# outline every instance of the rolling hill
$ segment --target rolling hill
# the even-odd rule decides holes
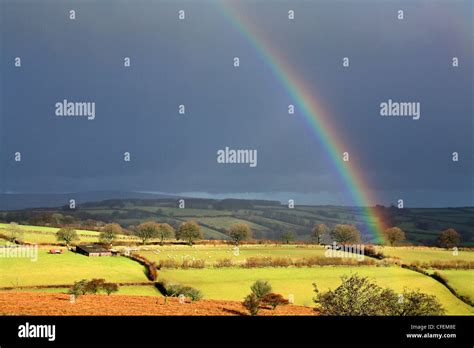
[[[343,206],[319,206],[297,205],[291,209],[277,201],[230,199],[219,200],[190,198],[186,200],[186,208],[178,208],[178,199],[173,197],[156,197],[152,199],[147,198],[138,198],[110,199],[93,202],[80,202],[74,211],[67,206],[53,208],[48,207],[0,212],[0,219],[6,222],[14,221],[19,223],[46,226],[53,226],[55,222],[53,216],[67,218],[70,222],[79,223],[86,228],[93,228],[97,222],[116,222],[125,227],[138,224],[147,220],[165,221],[175,226],[186,220],[197,220],[202,227],[206,239],[226,239],[226,230],[232,224],[242,222],[251,225],[254,239],[280,239],[282,234],[291,230],[298,240],[308,240],[313,226],[322,222],[330,227],[340,223],[356,225],[361,232],[364,241],[370,242],[372,238],[365,225],[366,213],[362,208]],[[408,242],[415,244],[433,245],[441,230],[453,227],[462,235],[462,244],[466,246],[474,245],[474,207],[444,208],[406,208],[401,210],[391,207],[376,206],[378,210],[392,225],[402,228],[406,233]]]

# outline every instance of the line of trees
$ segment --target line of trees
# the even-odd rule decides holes
[[[159,239],[162,246],[165,240],[174,238],[186,241],[189,245],[193,245],[196,241],[204,238],[202,230],[196,221],[191,220],[182,223],[177,229],[167,223],[161,223],[154,221],[147,221],[140,224],[132,229],[133,234],[141,240],[142,244],[146,244],[151,239]],[[310,235],[310,239],[317,244],[322,244],[327,237],[340,244],[355,244],[361,242],[361,233],[356,226],[347,224],[337,224],[331,229],[326,225],[321,223],[314,226]],[[118,238],[118,236],[126,232],[118,223],[110,223],[105,225],[100,229],[99,242],[107,246],[111,247]],[[245,223],[237,223],[231,225],[225,232],[230,239],[237,245],[244,241],[252,238],[253,233],[249,225]],[[461,242],[461,236],[454,228],[448,228],[440,233],[436,241],[437,245],[444,248],[451,248],[459,246]],[[405,231],[398,227],[389,227],[382,232],[386,243],[392,246],[403,243],[406,239]],[[63,242],[69,247],[71,244],[80,240],[79,236],[73,227],[64,227],[59,229],[56,235],[58,241]],[[19,242],[24,231],[17,223],[11,222],[6,234],[6,238],[13,243]],[[296,240],[296,234],[292,230],[282,233],[281,240],[285,243],[289,243]]]
[[[333,240],[342,245],[360,243],[361,239],[361,233],[354,225],[340,224],[336,225],[331,231],[325,224],[317,224],[312,230],[310,237],[313,242],[321,245],[323,240],[327,235]],[[454,228],[448,228],[440,233],[437,239],[437,246],[445,248],[451,248],[459,246],[461,241],[461,236]],[[383,231],[385,242],[391,246],[397,245],[406,240],[406,236],[405,231],[398,227],[390,227]]]

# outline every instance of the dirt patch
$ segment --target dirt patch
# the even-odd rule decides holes
[[[248,315],[246,310],[240,302],[234,301],[203,300],[195,302],[188,302],[181,304],[177,298],[168,298],[166,305],[163,297],[118,295],[84,295],[77,299],[75,303],[71,303],[69,295],[54,293],[31,293],[1,292],[0,297],[0,315],[43,315],[58,316],[65,315],[69,316],[78,315],[92,316],[97,315],[138,316],[144,315],[161,316],[212,316],[235,315]],[[278,307],[274,311],[266,308],[260,310],[259,315],[316,315],[317,313],[310,307],[289,305]]]

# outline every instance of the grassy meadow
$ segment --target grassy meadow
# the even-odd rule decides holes
[[[463,260],[466,261],[474,261],[474,251],[459,250],[457,253],[452,250],[448,250],[440,248],[430,247],[390,247],[384,246],[377,249],[381,250],[385,256],[398,258],[406,263],[416,262],[447,261]]]
[[[124,257],[89,257],[66,250],[64,254],[48,254],[47,249],[39,249],[37,261],[33,261],[27,258],[5,258],[1,259],[0,270],[0,287],[50,285],[71,284],[78,280],[85,279],[102,278],[112,282],[146,282],[147,280],[144,267],[134,261]]]
[[[185,208],[177,208],[177,199],[120,199],[83,203],[78,210],[65,212],[62,208],[45,208],[35,212],[43,214],[64,214],[81,221],[88,219],[100,220],[106,223],[116,222],[124,226],[135,225],[148,220],[165,221],[175,226],[187,220],[195,220],[200,223],[206,239],[227,239],[226,230],[233,223],[242,222],[250,225],[256,239],[265,239],[280,240],[283,233],[290,230],[294,232],[297,240],[308,240],[312,228],[317,224],[323,223],[332,228],[336,224],[353,224],[359,227],[365,242],[372,242],[374,236],[364,226],[368,220],[374,223],[363,208],[336,206],[312,206],[298,205],[291,209],[279,202],[274,201],[229,199],[225,200],[187,198]],[[422,245],[435,245],[440,232],[448,228],[454,228],[462,235],[461,246],[474,246],[474,237],[472,233],[474,226],[474,207],[442,208],[406,208],[401,210],[388,207],[378,207],[384,216],[388,216],[393,226],[398,226],[406,232],[407,244]],[[30,216],[23,211],[0,212],[0,219],[28,224]]]
[[[444,270],[439,272],[447,278],[449,283],[456,291],[462,295],[467,296],[474,300],[474,270]]]
[[[340,276],[354,273],[371,278],[381,286],[391,288],[395,291],[402,292],[404,288],[413,289],[419,289],[426,293],[435,295],[446,309],[448,315],[474,315],[474,309],[453,296],[448,289],[433,279],[412,271],[394,267],[368,267],[362,266],[357,268],[334,266],[327,266],[323,267],[301,268],[266,268],[248,269],[236,268],[214,269],[174,270],[163,270],[159,272],[159,278],[172,283],[178,283],[192,286],[201,290],[206,298],[218,299],[241,300],[250,292],[250,287],[255,281],[260,279],[270,281],[274,291],[288,297],[289,294],[293,294],[296,304],[308,306],[314,305],[312,299],[314,295],[312,283],[316,282],[319,289],[323,291],[336,288],[341,283]]]
[[[19,239],[23,242],[45,244],[57,244],[56,233],[60,228],[26,225],[17,225],[17,227],[21,232]],[[99,242],[99,236],[100,232],[88,230],[75,229],[80,239],[78,243],[95,243]],[[138,242],[139,240],[135,236],[122,235],[118,235],[116,240],[123,242]],[[10,224],[0,223],[0,234],[7,234],[10,229],[12,228]]]
[[[315,256],[324,257],[325,249],[321,246],[314,246],[310,245],[306,246],[298,245],[276,245],[269,244],[265,245],[242,245],[237,248],[232,245],[196,245],[192,247],[184,245],[152,247],[140,251],[139,254],[147,258],[152,261],[158,262],[161,260],[167,260],[171,259],[176,261],[191,260],[204,260],[208,266],[215,264],[217,260],[226,259],[230,259],[236,263],[243,263],[247,258],[254,257],[263,257],[300,259],[306,257],[311,257]]]
[[[233,244],[217,244],[179,245],[175,244],[138,246],[138,254],[158,263],[164,260],[185,261],[204,260],[206,267],[202,269],[158,269],[158,280],[192,286],[202,291],[205,299],[241,301],[249,292],[250,287],[257,279],[268,280],[275,291],[286,297],[292,294],[297,305],[314,306],[312,299],[314,295],[312,283],[316,282],[321,291],[337,288],[341,281],[340,276],[356,273],[373,279],[380,285],[401,293],[405,289],[418,289],[422,292],[436,296],[445,308],[448,315],[474,315],[474,308],[455,297],[445,286],[428,276],[398,266],[389,262],[395,259],[407,264],[414,262],[423,263],[460,260],[474,262],[474,252],[460,248],[457,254],[452,250],[418,246],[376,247],[388,258],[388,263],[373,259],[377,265],[367,266],[333,266],[242,268],[237,267],[215,268],[217,260],[229,259],[236,265],[243,264],[246,259],[256,257],[287,258],[294,260],[315,257],[324,257],[326,250],[323,246],[308,244],[246,244],[236,248]],[[11,258],[5,257],[0,259],[0,287],[11,287],[72,284],[81,279],[103,278],[110,282],[125,283],[148,282],[144,266],[123,256],[105,257],[88,257],[65,250],[65,254],[49,255],[50,244],[58,244],[55,234],[59,228],[23,225],[18,225],[23,232],[20,239],[26,242],[47,244],[39,247],[37,262],[26,258]],[[448,283],[462,295],[474,298],[474,270],[455,270],[447,269],[438,271],[448,279]],[[218,238],[232,223],[245,221],[232,216],[230,211],[221,211],[198,219],[207,235],[211,234]],[[150,282],[147,286],[139,285],[121,286],[118,294],[125,295],[162,296]],[[99,231],[77,230],[81,243],[98,243]],[[253,215],[252,229],[264,234],[268,232],[267,227],[258,223],[269,223],[270,217]],[[47,289],[19,289],[14,291],[64,292],[68,289],[59,287]],[[119,241],[136,245],[139,241],[132,236],[120,235]],[[307,219],[312,213],[310,209],[300,209],[298,215],[300,219]],[[189,218],[182,212],[172,217],[178,221],[184,221]],[[187,214],[201,214],[207,209],[188,209]],[[0,224],[0,233],[5,234],[11,226],[7,224]],[[160,208],[160,214],[171,213],[173,208]],[[340,211],[338,217],[352,218]],[[5,245],[6,241],[0,238],[0,245]],[[117,246],[119,250],[125,247]],[[282,222],[285,226],[290,223]]]

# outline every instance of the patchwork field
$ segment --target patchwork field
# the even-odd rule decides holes
[[[286,298],[289,294],[293,294],[296,304],[307,306],[313,306],[312,299],[314,295],[312,283],[317,282],[319,290],[335,289],[340,283],[340,276],[354,273],[374,279],[380,286],[389,287],[398,292],[402,292],[404,288],[413,289],[419,289],[426,293],[435,295],[446,309],[448,315],[474,315],[474,309],[453,296],[447,288],[433,279],[419,273],[397,267],[352,267],[327,266],[323,267],[303,268],[266,268],[248,269],[236,268],[214,269],[172,270],[162,270],[159,274],[159,278],[172,282],[193,286],[201,290],[205,298],[235,300],[240,300],[249,293],[249,289],[253,282],[259,279],[270,281],[274,291],[283,294]]]
[[[44,249],[39,249],[37,262],[27,258],[2,258],[0,266],[0,287],[43,285],[71,284],[75,281],[82,279],[101,278],[114,282],[147,282],[144,267],[132,260],[122,257],[89,257],[71,252],[66,250],[64,254],[51,255]]]
[[[255,257],[290,258],[297,259],[316,256],[323,257],[325,252],[324,247],[312,245],[305,246],[297,245],[242,245],[237,248],[231,245],[196,245],[192,247],[183,245],[173,246],[151,247],[148,250],[142,250],[138,253],[152,261],[156,261],[172,259],[177,261],[190,260],[205,260],[207,265],[213,265],[218,260],[227,258],[236,263],[244,262],[246,258]]]
[[[466,261],[474,261],[474,251],[459,250],[456,255],[453,251],[439,248],[425,247],[389,247],[385,246],[377,248],[380,250],[387,256],[399,258],[406,263],[416,262],[445,261],[463,260]]]
[[[238,265],[251,257],[263,257],[301,259],[317,256],[323,258],[326,250],[323,246],[311,245],[297,245],[255,244],[241,245],[237,250],[233,245],[217,244],[215,245],[196,245],[192,247],[185,245],[146,246],[140,247],[138,253],[152,261],[169,260],[181,261],[186,260],[206,260],[206,269],[162,269],[158,271],[158,280],[192,286],[201,291],[205,300],[232,301],[241,301],[249,292],[250,286],[258,279],[267,280],[271,283],[273,290],[287,298],[292,294],[297,305],[315,307],[312,299],[314,295],[312,283],[316,282],[320,290],[324,291],[335,288],[341,283],[340,276],[354,273],[371,278],[384,287],[389,287],[398,292],[402,292],[404,288],[417,289],[425,293],[435,295],[446,309],[448,315],[474,315],[474,309],[454,296],[445,286],[428,276],[396,266],[382,266],[382,262],[377,261],[378,266],[336,266],[243,268],[236,267],[220,268],[214,267],[217,260],[228,258]],[[37,262],[26,258],[1,258],[0,263],[0,287],[20,287],[71,284],[81,279],[103,278],[110,282],[125,283],[149,283],[150,285],[121,286],[118,293],[110,296],[141,296],[155,298],[154,302],[163,297],[145,276],[145,268],[136,262],[122,256],[108,257],[88,257],[65,250],[64,254],[54,255],[48,254],[49,247],[39,248]],[[404,263],[449,260],[474,260],[474,252],[461,250],[456,257],[450,250],[422,247],[384,247],[380,249],[387,255],[400,258]],[[439,271],[447,277],[450,285],[463,295],[474,297],[474,270],[445,270]],[[10,294],[29,292],[38,294],[45,293],[60,295],[68,290],[59,287],[44,289],[20,289],[6,292]],[[52,233],[44,229],[41,233]],[[51,297],[55,301],[60,297]],[[183,313],[179,308],[177,314]]]
[[[19,238],[22,242],[45,244],[57,244],[58,242],[55,235],[59,228],[27,225],[18,225],[17,228],[22,232]],[[80,239],[78,243],[95,243],[99,242],[99,232],[95,231],[77,229],[76,231]],[[123,235],[118,235],[116,240],[124,242],[140,242],[137,238],[133,236]],[[9,230],[13,227],[9,224],[0,223],[0,234],[7,235]],[[5,243],[5,239],[0,239],[2,241]]]
[[[331,228],[338,224],[353,224],[359,227],[364,241],[370,242],[375,240],[369,229],[362,227],[368,222],[375,223],[373,217],[367,216],[367,211],[362,208],[343,206],[310,206],[298,205],[293,209],[289,209],[286,205],[276,201],[231,199],[223,200],[190,198],[186,198],[186,208],[177,208],[177,199],[173,198],[156,199],[116,199],[83,203],[78,210],[65,212],[62,207],[28,211],[21,210],[0,212],[0,220],[18,222],[22,224],[42,224],[33,214],[48,214],[67,215],[81,222],[90,219],[101,221],[105,223],[116,222],[123,226],[136,225],[148,220],[165,221],[176,227],[184,221],[192,219],[200,222],[206,239],[226,239],[226,229],[233,223],[242,221],[250,225],[255,239],[264,239],[281,240],[282,235],[290,229],[294,232],[297,240],[308,240],[312,228],[317,224],[324,223]],[[461,236],[461,246],[474,246],[474,207],[442,208],[406,208],[402,210],[379,206],[377,210],[384,216],[388,217],[392,224],[401,228],[406,232],[406,245],[436,245],[440,232],[453,227]]]

